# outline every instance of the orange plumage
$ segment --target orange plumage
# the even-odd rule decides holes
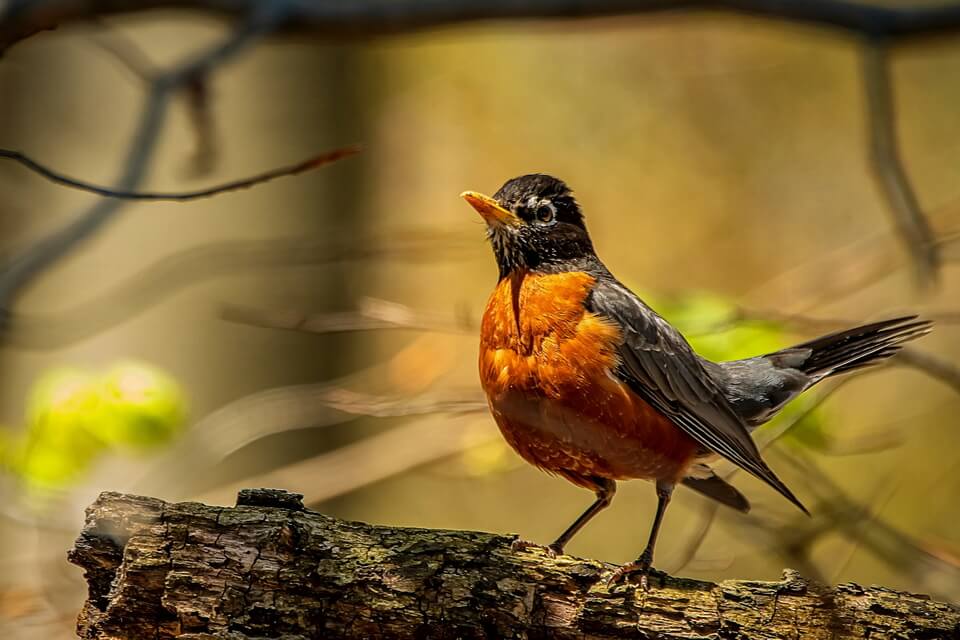
[[[596,280],[585,272],[546,274],[520,272],[501,280],[488,301],[482,320],[479,359],[480,378],[494,417],[506,441],[528,462],[586,488],[596,489],[596,478],[616,480],[633,478],[679,480],[690,466],[697,448],[695,442],[613,376],[621,334],[617,325],[586,310],[584,303]]]

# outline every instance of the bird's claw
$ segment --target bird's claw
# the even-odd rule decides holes
[[[605,586],[609,590],[625,581],[633,578],[639,575],[639,580],[640,588],[645,591],[649,589],[649,578],[650,574],[665,575],[664,573],[652,568],[650,559],[641,558],[636,561],[621,566],[614,570],[612,574],[608,579]]]
[[[540,550],[546,555],[551,558],[555,558],[563,553],[563,549],[555,544],[545,545],[540,544],[518,538],[511,543],[511,551],[525,551],[535,549]]]

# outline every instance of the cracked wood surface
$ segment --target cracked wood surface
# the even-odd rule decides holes
[[[790,570],[778,582],[726,581],[717,584],[669,577],[645,593],[630,585],[609,591],[602,585],[612,566],[565,556],[552,560],[537,552],[511,552],[512,537],[475,532],[383,527],[339,520],[304,509],[297,495],[273,490],[242,491],[235,508],[217,507],[194,503],[166,503],[158,499],[104,492],[88,510],[85,526],[68,558],[85,570],[90,593],[77,621],[80,638],[141,639],[367,638],[658,638],[669,639],[720,638],[960,638],[960,609],[922,596],[851,584],[829,588],[811,584]]]

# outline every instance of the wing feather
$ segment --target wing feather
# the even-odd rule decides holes
[[[623,330],[622,342],[618,352],[621,361],[617,373],[640,397],[666,416],[703,447],[722,456],[768,484],[807,514],[806,509],[762,459],[747,427],[731,407],[717,384],[682,335],[621,283],[609,277],[599,279],[587,302],[588,309],[616,322]]]

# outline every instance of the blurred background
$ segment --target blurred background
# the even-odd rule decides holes
[[[143,189],[184,192],[246,176],[359,142],[363,152],[302,175],[191,202],[125,203],[110,224],[33,280],[18,296],[0,350],[0,629],[20,638],[70,638],[86,585],[65,556],[83,523],[83,509],[104,489],[230,505],[241,487],[272,486],[303,493],[310,507],[334,516],[390,525],[486,530],[549,543],[594,496],[525,465],[500,439],[477,384],[477,323],[497,273],[480,218],[457,195],[466,188],[492,193],[510,176],[541,171],[566,179],[578,195],[599,253],[615,273],[685,331],[703,354],[722,360],[770,351],[846,324],[915,311],[939,320],[935,332],[916,344],[912,357],[812,394],[758,434],[775,469],[815,513],[810,520],[745,473],[733,479],[755,505],[749,516],[714,507],[684,489],[676,494],[658,550],[657,567],[692,577],[776,579],[785,566],[829,582],[858,581],[960,600],[960,530],[956,525],[958,450],[960,281],[949,243],[960,227],[959,46],[944,38],[894,48],[891,67],[901,159],[933,228],[945,241],[938,286],[920,286],[872,168],[861,42],[833,32],[732,16],[688,14],[584,21],[480,24],[367,41],[327,44],[301,37],[272,37],[218,68],[191,94],[174,95]],[[149,14],[40,34],[8,50],[0,61],[0,148],[17,149],[73,177],[108,185],[119,175],[146,96],[145,68],[164,68],[226,37],[231,25],[193,14]],[[0,255],[15,255],[96,205],[97,196],[63,188],[10,163],[0,165]],[[656,499],[650,483],[623,483],[616,501],[570,544],[568,553],[618,563],[633,559],[645,542]]]

